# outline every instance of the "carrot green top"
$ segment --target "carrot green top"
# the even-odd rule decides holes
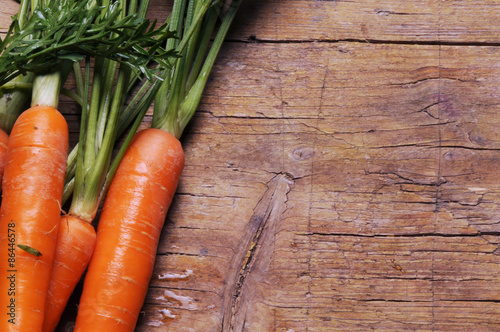
[[[174,0],[171,24],[173,29],[177,31],[180,38],[176,40],[167,40],[166,50],[176,50],[180,55],[172,69],[168,80],[165,80],[155,101],[152,126],[169,132],[179,139],[197,109],[210,73],[220,49],[240,5],[242,0],[225,1],[197,0]],[[219,17],[223,17],[220,26],[216,25]],[[225,11],[223,6],[229,4],[229,8]],[[210,43],[214,32],[216,38]]]
[[[129,1],[131,10],[124,12],[123,1],[101,0],[21,0],[18,13],[14,16],[7,34],[0,42],[0,128],[8,133],[19,115],[25,108],[33,87],[34,74],[40,76],[49,73],[53,79],[44,78],[39,80],[37,90],[33,95],[32,104],[57,105],[59,91],[69,70],[61,70],[61,65],[69,61],[76,63],[87,56],[100,56],[118,61],[129,66],[136,75],[145,75],[151,81],[155,74],[148,66],[153,59],[158,62],[167,61],[173,55],[159,48],[159,42],[173,37],[166,24],[156,30],[154,25],[141,14],[147,10],[149,0],[140,1],[138,6],[136,0]],[[82,93],[80,88],[80,94],[72,92],[65,91],[81,104]],[[139,10],[134,9],[139,6]]]
[[[90,0],[86,1],[69,0],[38,1],[33,8],[33,14],[28,17],[15,16],[4,39],[0,41],[0,87],[17,76],[29,72],[37,73],[50,71],[64,60],[80,61],[86,56],[100,56],[118,61],[130,67],[132,71],[138,75],[144,74],[151,80],[154,74],[148,67],[151,60],[161,61],[172,56],[172,52],[166,52],[158,47],[160,40],[164,41],[173,36],[166,25],[158,28],[148,20],[135,14],[124,14],[122,6],[123,1],[104,1]]]

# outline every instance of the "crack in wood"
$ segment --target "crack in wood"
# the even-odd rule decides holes
[[[286,208],[287,195],[293,183],[293,178],[290,174],[280,173],[272,178],[267,184],[268,188],[254,208],[254,212],[244,230],[238,246],[231,260],[225,279],[225,286],[222,302],[222,332],[237,331],[243,331],[248,314],[252,308],[254,298],[257,294],[259,285],[264,282],[274,251],[274,237],[279,229],[282,215]]]
[[[301,44],[314,43],[337,44],[343,43],[366,44],[406,45],[427,46],[438,46],[483,47],[496,47],[500,46],[500,42],[492,41],[449,41],[436,39],[422,40],[407,40],[387,39],[365,38],[341,38],[337,39],[333,38],[315,38],[293,39],[292,38],[286,39],[275,39],[254,37],[250,40],[247,38],[242,39],[234,38],[226,40],[226,43],[243,43],[248,44],[252,43],[283,44]]]
[[[434,238],[438,239],[445,238],[455,238],[459,239],[472,238],[482,238],[485,236],[500,236],[500,232],[494,231],[488,232],[462,233],[438,233],[440,232],[424,233],[412,232],[400,234],[385,234],[381,233],[377,234],[373,233],[364,233],[360,232],[356,233],[347,233],[325,232],[296,232],[295,236],[304,236],[309,237],[313,236],[322,237],[357,238],[374,238],[379,239],[388,238],[392,239],[401,238]],[[439,249],[435,252],[448,252],[445,250]],[[433,250],[426,249],[421,252],[429,252]],[[414,250],[411,252],[420,252],[420,250]],[[495,245],[497,244],[491,243],[489,243]]]
[[[409,13],[399,12],[395,12],[390,10],[378,9],[374,9],[374,13],[381,16],[398,15],[417,15],[419,14]]]
[[[469,80],[452,77],[437,76],[435,77],[428,77],[420,79],[413,81],[397,83],[390,83],[386,85],[390,86],[394,86],[409,87],[417,85],[425,82],[440,81],[452,81],[468,83],[478,83],[478,80]],[[431,106],[438,104],[445,103],[446,103],[446,100],[439,100],[439,101],[430,105]],[[433,118],[437,119],[436,117]],[[426,107],[427,108],[430,106]]]

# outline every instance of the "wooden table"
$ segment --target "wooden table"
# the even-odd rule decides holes
[[[497,212],[500,204],[500,50],[500,2],[492,0],[377,0],[328,1],[308,0],[250,0],[245,3],[222,50],[195,118],[182,139],[186,153],[186,166],[162,236],[153,277],[137,331],[249,331],[254,332],[351,331],[500,331],[500,217]],[[171,1],[152,0],[153,13],[167,14]],[[66,112],[76,132],[79,120],[73,109]]]

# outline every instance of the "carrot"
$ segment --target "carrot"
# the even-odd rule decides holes
[[[178,139],[163,130],[150,128],[138,133],[125,154],[117,170],[106,197],[98,227],[96,247],[86,275],[76,323],[75,331],[133,331],[147,291],[156,255],[157,246],[167,211],[174,195],[184,164],[184,152]]]
[[[43,322],[45,298],[49,283],[49,278],[55,249],[66,165],[68,149],[68,126],[63,116],[54,107],[36,106],[24,111],[16,122],[9,138],[3,182],[3,198],[0,210],[0,251],[2,266],[0,273],[0,289],[4,290],[0,297],[0,306],[5,315],[0,321],[0,331],[40,331]]]
[[[45,307],[45,313],[42,331],[54,331],[56,327],[76,284],[84,273],[93,251],[96,240],[96,234],[93,226],[89,223],[77,217],[69,215],[65,215],[60,220],[56,251],[51,273],[51,278],[47,295]],[[59,257],[64,257],[67,253],[71,253],[71,259],[66,262]]]
[[[1,88],[16,87],[20,85],[29,85],[30,89],[13,92],[13,99],[2,102],[2,113],[4,104],[8,116],[3,119],[2,127],[15,120],[8,140],[5,166],[2,184],[2,204],[0,208],[0,259],[7,263],[0,272],[0,288],[9,290],[0,297],[0,305],[6,310],[7,318],[0,320],[0,331],[41,331],[44,317],[45,300],[54,256],[59,225],[69,146],[68,127],[65,119],[57,109],[64,73],[63,66],[52,65],[49,70],[41,71],[35,75],[18,76],[20,72],[4,69],[12,64],[6,58],[12,55],[4,48],[0,62],[2,83],[9,82]],[[21,13],[13,22],[2,46],[12,47],[17,42],[25,42],[28,38],[25,34],[27,30],[19,29],[26,15]],[[22,107],[30,98],[25,98],[27,91],[31,92],[31,107],[24,111]]]

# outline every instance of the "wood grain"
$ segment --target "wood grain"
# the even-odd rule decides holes
[[[315,1],[253,0],[245,3],[218,58],[198,111],[182,140],[186,153],[186,167],[163,232],[154,273],[137,331],[280,331],[500,331],[500,220],[497,213],[500,202],[500,133],[497,129],[500,122],[499,1],[393,1]],[[166,16],[172,2],[152,1],[153,15]],[[78,118],[74,108],[66,111],[76,131]],[[71,315],[60,326],[62,332],[71,327]]]
[[[186,310],[174,304],[168,308],[180,316],[164,323],[163,331],[178,331],[201,319],[207,331],[220,331],[224,310],[221,300],[227,290],[226,271],[236,268],[231,263],[239,248],[244,230],[265,198],[271,182],[280,174],[287,174],[292,182],[273,242],[274,249],[269,267],[258,272],[260,283],[245,295],[253,300],[246,306],[245,331],[355,331],[378,330],[465,331],[469,330],[490,331],[499,328],[498,221],[496,214],[499,188],[497,178],[498,140],[494,128],[498,119],[496,101],[499,72],[493,46],[414,45],[355,43],[230,43],[226,44],[197,117],[184,141],[188,154],[188,163],[166,234],[165,259],[156,269],[193,269],[192,279],[166,286],[198,301],[202,310]],[[146,305],[145,321],[162,303],[153,301]],[[153,290],[158,291],[164,284],[153,282]],[[189,256],[190,265],[186,266],[183,256]]]
[[[431,43],[471,44],[484,43],[498,44],[500,10],[498,2],[493,0],[468,1],[464,0],[409,0],[405,1],[387,0],[292,0],[254,0],[246,2],[239,21],[240,25],[234,32],[233,37],[238,38],[253,37],[267,42],[281,40],[291,42],[300,42],[321,41],[330,42],[342,40],[378,42]]]

